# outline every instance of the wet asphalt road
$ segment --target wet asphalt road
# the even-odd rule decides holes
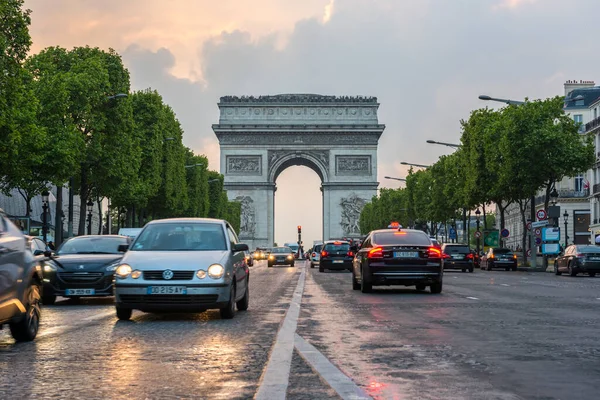
[[[301,309],[296,332],[313,345],[344,373],[374,398],[391,399],[595,399],[600,378],[600,309],[600,278],[557,276],[552,274],[477,270],[474,274],[447,271],[442,295],[417,292],[411,288],[382,288],[369,295],[352,290],[349,272],[324,272],[307,268]],[[251,302],[248,312],[239,312],[233,320],[221,320],[217,311],[188,315],[160,315],[135,312],[132,322],[120,322],[115,319],[112,299],[87,299],[78,304],[65,300],[44,308],[40,337],[34,343],[14,344],[7,331],[0,331],[0,398],[131,398],[205,398],[242,399],[253,398],[257,391],[279,329],[299,280],[301,268],[278,267],[270,269],[261,263],[251,269]],[[340,398],[326,382],[327,376],[318,374],[295,350],[291,362],[287,399],[319,399]]]

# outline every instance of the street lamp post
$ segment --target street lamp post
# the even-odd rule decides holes
[[[480,251],[480,234],[481,236],[480,229],[480,216],[481,212],[478,207],[475,212],[476,216],[476,224],[477,230],[475,231],[479,233],[477,233],[476,244],[477,254],[479,257]]]
[[[195,163],[197,164],[187,165],[183,167],[186,168],[190,168],[200,166],[204,166],[204,164],[200,163]]]
[[[445,146],[453,148],[460,148],[460,145],[458,144],[448,143],[444,142],[440,142],[432,140],[427,140],[426,142],[430,144],[436,144]]]
[[[92,229],[92,225],[93,207],[94,205],[92,201],[90,200],[89,199],[86,205],[87,207],[87,215],[88,219],[87,232],[88,235],[91,235]]]
[[[48,190],[44,189],[45,190],[41,192],[42,202],[42,207],[43,211],[42,218],[42,234],[43,240],[46,244],[47,240],[48,228],[48,220],[49,198],[49,194]]]
[[[386,179],[395,180],[403,182],[406,182],[406,179],[402,178],[393,177],[387,176],[383,177]]]
[[[564,234],[565,245],[564,243],[565,249],[568,245],[568,237],[567,233],[568,227],[568,221],[569,215],[567,211],[565,211],[563,215],[564,221],[564,225],[565,229]]]
[[[421,168],[425,168],[426,169],[431,167],[432,166],[419,164],[404,162],[400,162],[400,164],[404,165],[417,167]]]

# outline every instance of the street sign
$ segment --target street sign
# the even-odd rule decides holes
[[[540,237],[536,237],[535,240],[536,245],[538,245],[538,246],[542,243],[542,239]]]
[[[509,236],[509,230],[505,228],[506,229],[502,229],[501,234],[502,237],[504,238],[508,238]]]
[[[543,231],[539,228],[536,228],[534,232],[536,236],[540,236],[542,232]]]
[[[527,257],[531,257],[531,249],[528,249],[526,252]]]
[[[547,214],[545,210],[541,209],[536,212],[536,217],[537,215],[538,220],[546,220],[547,216]]]
[[[484,250],[486,250],[486,248],[493,247],[499,247],[500,239],[500,232],[497,230],[484,230],[483,233]]]
[[[529,221],[526,225],[526,228],[529,232],[532,228],[532,223],[530,222]]]
[[[449,232],[449,238],[452,239],[457,239],[457,234],[456,230],[452,227],[450,227]]]
[[[542,254],[544,254],[555,255],[560,253],[560,244],[558,243],[546,243],[542,244]]]
[[[476,238],[480,238],[481,236],[481,231],[476,231],[474,234]]]
[[[548,225],[550,223],[546,220],[541,220],[543,221],[539,221],[531,223],[531,226],[534,228],[536,228]]]
[[[546,242],[559,242],[560,240],[560,228],[558,227],[546,227],[548,228],[543,228],[542,233],[542,240]]]

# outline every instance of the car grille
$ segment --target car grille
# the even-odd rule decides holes
[[[195,271],[173,271],[173,278],[169,280],[192,280],[194,275]],[[143,271],[143,278],[146,280],[165,280],[163,277],[163,271]]]
[[[58,275],[60,279],[66,283],[81,283],[96,282],[104,276],[104,273],[100,272],[60,272]]]
[[[212,304],[218,301],[218,295],[214,294],[206,295],[140,295],[124,294],[119,296],[122,303],[152,304],[192,305]]]

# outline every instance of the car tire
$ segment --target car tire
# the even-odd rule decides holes
[[[563,274],[562,273],[559,269],[557,264],[555,262],[554,267],[554,271],[555,275],[559,276]]]
[[[235,314],[235,296],[236,292],[235,289],[235,285],[232,285],[230,291],[230,297],[226,307],[220,309],[220,315],[222,319],[230,319],[234,318]]]
[[[424,291],[426,289],[426,285],[424,284],[417,284],[416,286],[416,290],[419,291]]]
[[[468,269],[469,273],[473,273],[474,271],[474,267],[471,267]]]
[[[463,268],[461,271],[464,273],[466,272],[466,269]]]
[[[509,267],[505,267],[505,271],[510,271],[511,268]]]
[[[45,305],[54,305],[56,301],[57,296],[53,295],[43,295],[42,298],[42,304]]]
[[[240,311],[245,311],[248,309],[249,305],[249,281],[247,278],[246,284],[246,288],[244,296],[241,300],[236,303],[237,309]]]
[[[324,267],[320,266],[319,267],[319,272],[324,272]]]
[[[577,273],[572,267],[572,264],[569,264],[568,269],[569,275],[573,277],[574,277],[578,274]]]
[[[364,267],[361,279],[360,288],[362,293],[371,293],[372,291],[372,283],[370,282],[366,282],[365,278]]]
[[[518,270],[517,266],[514,266],[510,269],[513,271],[517,271]]]
[[[268,264],[268,268],[272,268],[273,266],[273,264],[269,263]]]
[[[130,320],[132,315],[132,309],[123,307],[118,307],[117,305],[116,310],[116,314],[118,319],[124,321]]]
[[[591,272],[587,274],[591,277],[595,277],[596,275],[596,273],[595,272]]]
[[[314,263],[311,262],[310,264],[310,268],[314,268]]]
[[[356,278],[354,272],[352,272],[352,289],[355,290],[359,290],[361,289],[361,285],[356,281]]]
[[[440,282],[436,282],[430,285],[430,290],[432,294],[440,294],[442,291],[443,286],[442,281],[438,281]]]
[[[295,267],[295,263],[291,263],[290,265],[291,267]]]
[[[37,335],[39,328],[41,313],[41,309],[40,305],[41,299],[41,290],[38,284],[32,283],[29,287],[27,293],[27,297],[26,312],[17,322],[13,322],[9,324],[12,337],[18,342],[33,341]]]

